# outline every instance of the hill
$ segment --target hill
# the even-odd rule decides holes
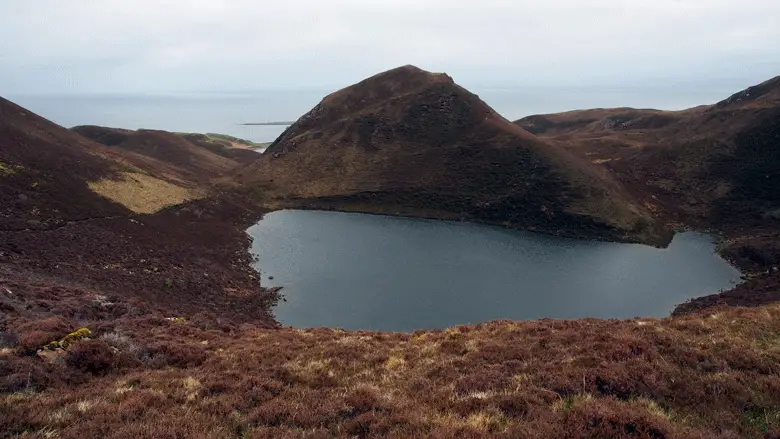
[[[715,104],[701,106],[682,111],[638,110],[625,108],[584,110],[555,114],[530,116],[514,122],[519,126],[601,168],[616,178],[624,188],[651,210],[658,219],[678,228],[688,227],[718,231],[725,236],[719,247],[720,253],[749,273],[761,274],[759,278],[727,292],[697,299],[678,308],[678,312],[719,304],[752,305],[774,301],[780,298],[780,276],[777,270],[780,265],[780,76],[741,91]]]
[[[775,106],[780,102],[780,75],[759,84],[752,86],[733,95],[715,105],[715,109],[734,108],[763,108]]]
[[[62,127],[0,97],[0,284],[4,288],[34,290],[60,298],[65,307],[69,294],[56,291],[88,291],[102,295],[117,295],[125,300],[135,297],[153,298],[151,306],[169,310],[212,307],[229,302],[252,299],[261,290],[247,261],[245,229],[260,217],[257,209],[219,187],[208,184],[209,179],[225,174],[238,164],[193,145],[183,145],[180,137],[167,133],[140,133],[137,139],[126,141],[135,133],[118,130],[102,129],[110,138],[101,138],[104,142],[138,146],[138,152],[126,148],[103,145]],[[2,308],[5,313],[0,320],[0,332],[9,330],[6,318],[20,312],[30,318],[36,311]],[[256,307],[255,311],[243,310],[242,314],[268,322],[267,308]],[[157,158],[143,153],[159,151],[171,145],[182,148],[179,154],[159,154]],[[202,165],[206,158],[217,165],[209,168]],[[149,144],[155,139],[162,139],[158,149]]]
[[[116,158],[105,148],[80,136],[0,97],[0,206],[0,229],[4,230],[55,226],[64,222],[88,218],[120,215],[128,212],[123,206],[97,194],[89,187],[89,183],[119,178],[122,172],[128,169],[126,164]]]
[[[245,231],[262,213],[241,198],[195,180],[189,180],[178,165],[122,148],[108,147],[62,127],[0,97],[0,377],[0,437],[15,435],[7,403],[21,395],[32,395],[59,381],[74,390],[85,381],[65,373],[62,353],[38,349],[66,332],[78,332],[71,325],[91,327],[96,335],[126,318],[138,319],[131,326],[136,328],[146,319],[174,315],[200,315],[208,321],[216,314],[221,322],[249,322],[258,327],[275,327],[269,310],[277,295],[260,287],[246,251],[249,241]],[[20,376],[27,374],[26,384],[21,385]],[[47,356],[45,352],[53,352],[60,360]]]
[[[677,113],[650,109],[616,108],[614,109],[601,109],[577,110],[563,113],[529,116],[514,122],[519,126],[534,134],[542,136],[557,136],[576,132],[581,134],[599,132],[608,130],[617,131],[623,131],[631,129],[650,129],[663,127],[680,119]]]
[[[675,112],[654,110],[614,109],[583,110],[557,114],[532,116],[519,120],[516,124],[606,169],[647,203],[655,205],[678,221],[699,226],[720,228],[760,226],[776,216],[780,207],[780,150],[777,146],[777,139],[780,134],[780,76],[742,91],[716,104]]]
[[[215,152],[221,150],[204,147],[204,145],[213,145],[209,142],[197,143],[185,136],[158,130],[139,130],[135,131],[94,126],[79,126],[72,128],[74,132],[110,147],[116,148],[134,153],[138,156],[148,157],[174,168],[176,174],[188,181],[198,181],[205,184],[212,179],[225,174],[229,171],[237,167],[239,163],[226,155]]]
[[[292,125],[271,145],[257,162],[241,170],[239,180],[251,189],[254,196],[269,206],[335,209],[488,222],[560,235],[619,240],[660,242],[663,238],[642,206],[636,203],[608,176],[563,149],[542,140],[504,119],[476,96],[459,86],[448,75],[428,73],[410,65],[379,74],[325,97],[318,105]]]
[[[253,162],[259,158],[259,153],[257,150],[268,146],[268,143],[255,143],[227,135],[210,133],[203,134],[195,133],[176,133],[185,139],[214,153],[231,159],[243,164],[248,164]]]

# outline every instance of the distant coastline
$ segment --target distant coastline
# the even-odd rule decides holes
[[[295,122],[289,121],[285,121],[281,122],[258,122],[242,123],[238,125],[245,126],[289,126],[293,124]]]

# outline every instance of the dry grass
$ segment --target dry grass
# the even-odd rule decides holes
[[[152,352],[145,359],[116,361],[109,375],[85,374],[66,365],[44,372],[59,378],[46,381],[34,374],[32,388],[0,395],[0,429],[10,435],[41,436],[45,431],[63,437],[272,437],[276,438],[331,437],[391,437],[664,438],[758,438],[780,427],[780,304],[752,309],[725,309],[707,316],[619,321],[588,320],[578,321],[495,322],[451,329],[402,333],[348,332],[330,329],[290,330],[234,329],[216,332],[207,321],[174,323],[153,315],[132,319],[125,316],[106,326],[104,340],[120,340],[115,331],[133,339],[140,352]],[[0,368],[5,362],[32,364],[18,353],[0,355]],[[197,361],[183,361],[195,351],[199,352]]]
[[[17,165],[13,165],[5,163],[0,160],[0,177],[7,177],[12,176],[18,173],[19,171],[25,169],[22,167]]]
[[[182,187],[151,176],[135,172],[123,172],[116,178],[108,178],[89,183],[89,187],[95,192],[120,204],[132,211],[138,213],[154,213],[166,207],[201,198],[206,194],[201,190]]]

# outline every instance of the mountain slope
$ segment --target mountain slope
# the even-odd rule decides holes
[[[504,119],[473,94],[459,86],[447,75],[428,73],[411,65],[379,74],[330,95],[290,127],[272,144],[258,161],[240,171],[239,179],[252,189],[255,196],[276,207],[310,207],[483,221],[562,235],[625,240],[649,240],[657,237],[643,208],[633,203],[624,191],[605,174],[560,148],[549,144]]]
[[[5,229],[35,226],[45,221],[56,223],[94,216],[110,216],[127,212],[123,207],[95,194],[88,186],[87,182],[112,177],[121,170],[120,166],[106,156],[103,147],[66,130],[0,97],[0,228]]]
[[[519,126],[534,134],[542,136],[557,136],[576,133],[581,135],[606,131],[621,131],[655,129],[667,126],[680,120],[688,110],[684,112],[676,112],[648,109],[625,108],[577,110],[562,113],[528,116],[515,122]]]
[[[715,108],[720,109],[730,107],[735,108],[764,108],[768,106],[776,106],[780,101],[780,75],[759,84],[752,86],[733,95],[715,105]]]
[[[605,168],[648,203],[655,203],[673,217],[684,222],[717,227],[750,227],[762,225],[780,216],[780,76],[750,87],[716,104],[674,112],[629,109],[591,110],[528,117],[515,122],[521,127],[532,129],[547,140]],[[634,122],[653,119],[664,123],[646,124]],[[637,117],[613,122],[631,112]]]
[[[79,126],[71,129],[81,135],[113,148],[131,152],[163,162],[169,166],[175,167],[178,174],[182,175],[186,180],[206,182],[210,179],[224,174],[228,171],[238,166],[238,162],[230,158],[218,154],[177,134],[158,130],[139,130],[135,131],[95,126]]]
[[[169,164],[131,152],[106,147],[43,118],[7,100],[0,98],[0,230],[48,229],[60,226],[70,221],[117,216],[138,212],[149,213],[202,195],[202,190]]]
[[[259,158],[258,152],[254,150],[254,144],[252,144],[253,148],[248,147],[251,142],[229,136],[213,134],[183,133],[175,133],[179,136],[196,145],[206,149],[216,154],[233,160],[239,163],[246,164],[252,163]]]

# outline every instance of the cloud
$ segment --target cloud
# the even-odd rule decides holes
[[[587,2],[568,0],[535,1],[395,0],[288,0],[284,2],[237,0],[38,0],[34,2],[0,2],[0,93],[38,92],[224,90],[293,87],[334,87],[348,84],[381,70],[409,63],[428,69],[448,72],[461,83],[494,86],[551,84],[577,84],[727,77],[757,81],[780,72],[780,4],[774,0],[594,0]]]

